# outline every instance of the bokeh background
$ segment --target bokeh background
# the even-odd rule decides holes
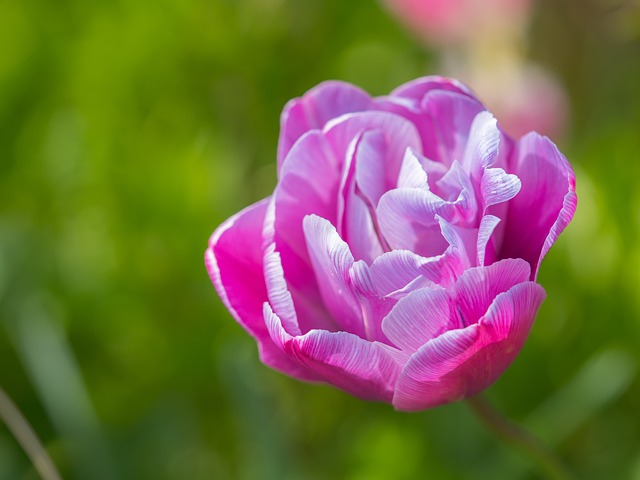
[[[209,234],[220,222],[246,205],[269,194],[275,183],[275,156],[280,110],[288,99],[331,77],[354,82],[376,95],[385,94],[400,83],[437,70],[436,57],[404,30],[379,3],[368,0],[29,0],[0,0],[0,384],[27,416],[66,479],[291,479],[348,479],[352,480],[540,478],[528,459],[506,447],[482,428],[463,402],[416,414],[398,413],[386,405],[364,403],[328,386],[302,384],[260,365],[255,344],[225,311],[208,279],[202,260]],[[640,479],[640,115],[640,9],[637,2],[614,0],[538,0],[531,25],[527,55],[555,73],[569,96],[571,124],[559,144],[577,172],[579,207],[574,221],[545,259],[539,279],[549,294],[528,342],[516,362],[486,394],[500,409],[547,441],[582,479]],[[0,424],[0,479],[37,479],[37,472],[5,426]]]

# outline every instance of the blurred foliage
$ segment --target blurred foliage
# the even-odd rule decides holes
[[[0,1],[0,383],[32,422],[66,479],[283,479],[538,478],[527,459],[501,445],[482,428],[462,403],[417,414],[395,413],[389,406],[362,402],[329,387],[302,384],[265,368],[258,361],[255,344],[230,317],[217,298],[202,264],[208,234],[224,219],[242,207],[269,194],[275,183],[274,163],[280,111],[286,101],[329,77],[353,81],[374,94],[384,94],[402,82],[434,70],[435,61],[374,2],[331,0],[62,0]],[[636,3],[611,0],[540,0],[532,28],[530,55],[559,74],[573,102],[573,130],[561,146],[577,170],[580,202],[576,219],[547,257],[539,279],[549,293],[523,354],[487,394],[509,415],[527,425],[553,445],[583,479],[640,479],[640,383],[637,368],[640,357],[640,190],[636,185],[640,170],[640,11]],[[0,479],[37,479],[33,467],[4,425],[0,429]]]

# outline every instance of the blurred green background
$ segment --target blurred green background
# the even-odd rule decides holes
[[[275,183],[275,156],[280,110],[288,99],[331,77],[351,81],[379,96],[411,78],[436,71],[435,55],[427,52],[372,0],[28,0],[0,0],[0,383],[32,423],[66,479],[449,479],[540,478],[529,461],[488,434],[462,403],[416,414],[395,413],[390,406],[364,403],[330,387],[298,383],[259,364],[255,343],[225,311],[208,279],[202,260],[208,236],[220,222],[246,205],[269,194]],[[548,255],[539,279],[549,293],[527,345],[512,367],[486,394],[499,408],[546,440],[583,479],[640,479],[640,187],[640,10],[637,3],[608,0],[547,0],[537,2],[531,33],[530,57],[556,72],[571,98],[571,133],[559,144],[576,169],[580,202],[575,220]],[[37,473],[6,427],[0,424],[0,479],[37,479]]]

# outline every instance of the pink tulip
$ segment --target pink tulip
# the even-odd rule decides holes
[[[493,383],[516,357],[527,337],[545,293],[535,281],[542,258],[572,218],[576,207],[575,176],[568,162],[549,139],[532,132],[515,141],[499,129],[495,119],[463,84],[441,77],[425,77],[403,85],[386,97],[374,98],[352,85],[327,81],[287,104],[282,115],[278,155],[278,183],[272,195],[231,217],[212,234],[205,258],[211,279],[228,310],[257,341],[263,363],[301,380],[329,383],[363,399],[388,402],[401,410],[421,410],[474,395]]]
[[[478,35],[479,30],[486,32],[506,29],[512,31],[517,31],[525,27],[530,13],[531,0],[385,0],[386,5],[399,19],[405,25],[426,43],[439,45],[471,40]]]

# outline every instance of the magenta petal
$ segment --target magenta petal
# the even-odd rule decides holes
[[[400,365],[381,344],[365,340],[355,335],[345,332],[331,332],[315,330],[303,336],[294,339],[294,346],[296,354],[304,363],[324,378],[328,382],[362,399],[390,402],[393,395],[393,388],[400,371]]]
[[[405,366],[397,382],[393,405],[400,410],[412,411],[430,408],[477,394],[496,381],[517,356],[528,335],[538,309],[545,296],[543,288],[532,282],[523,282],[496,297],[485,317],[478,323],[461,330],[451,330],[428,342],[413,355]]]
[[[257,340],[261,359],[267,365],[286,373],[298,372],[298,366],[272,342],[263,318],[262,305],[267,299],[267,295],[263,272],[262,249],[262,231],[265,214],[270,199],[267,198],[243,210],[223,223],[212,235],[205,256],[205,262],[211,279],[223,302],[235,319]]]
[[[292,340],[296,337],[287,332],[283,326],[282,321],[273,311],[269,303],[265,301],[262,307],[263,319],[263,323],[266,327],[269,336],[278,353],[286,359],[287,363],[279,366],[267,364],[284,373],[299,379],[309,381],[320,381],[323,379],[315,371],[304,364],[300,359],[295,356],[294,351],[291,347]]]
[[[530,266],[523,259],[505,259],[486,267],[477,267],[466,270],[458,279],[454,287],[460,318],[460,327],[464,327],[477,322],[480,317],[484,315],[494,298],[512,287],[529,279],[530,273]]]
[[[461,227],[451,224],[442,217],[438,216],[436,217],[443,237],[456,254],[464,268],[468,268],[476,265],[478,240],[478,229]]]
[[[273,266],[277,263],[281,265],[282,276],[286,281],[286,287],[277,275],[270,278],[278,283],[279,292],[289,291],[298,317],[297,322],[302,333],[314,328],[335,329],[335,324],[328,314],[322,302],[314,277],[308,253],[302,225],[304,217],[310,214],[316,214],[334,222],[337,215],[337,199],[341,178],[342,159],[336,158],[330,146],[319,130],[315,130],[304,134],[289,152],[288,159],[281,172],[281,179],[272,196],[272,204],[265,219],[264,230],[264,245],[268,246],[273,243],[273,251],[279,257],[271,256],[265,266]],[[292,325],[293,315],[282,310],[284,304],[272,299],[272,305],[277,314],[281,315],[285,324]],[[268,282],[267,285],[271,296],[274,283]],[[314,175],[315,169],[320,169],[324,175]],[[286,295],[282,294],[279,298],[286,301]],[[290,312],[294,307],[284,306]]]
[[[403,358],[399,351],[394,354],[392,347],[375,342],[371,342],[346,332],[330,332],[322,330],[313,330],[302,336],[290,336],[282,327],[280,319],[273,312],[268,303],[264,303],[264,316],[274,343],[291,357],[298,369],[295,373],[289,372],[293,376],[307,380],[322,380],[363,399],[390,402],[393,395],[393,388],[401,367],[398,360]]]
[[[275,209],[275,225],[276,239],[279,249],[281,241],[285,242],[300,258],[306,258],[306,246],[302,229],[302,219],[309,214],[315,214],[327,219],[334,225],[337,219],[338,207],[337,199],[342,176],[343,158],[336,157],[329,143],[319,131],[313,131],[304,135],[293,147],[281,172],[281,179],[274,193]],[[283,258],[286,268],[287,259]],[[319,176],[317,172],[323,172]]]
[[[303,97],[294,99],[288,102],[281,115],[281,127],[278,145],[278,169],[279,172],[290,149],[300,137],[310,130],[315,129],[322,129],[328,121],[346,113],[368,110],[371,106],[372,100],[366,92],[350,84],[337,81],[328,81],[320,84],[306,93]]]
[[[382,329],[385,334],[398,348],[407,351],[415,352],[428,341],[442,334],[448,329],[450,321],[451,299],[445,289],[434,286],[414,291],[399,301],[382,322]]]
[[[521,190],[510,203],[505,228],[502,248],[498,255],[502,258],[523,258],[529,262],[532,268],[532,279],[536,278],[540,263],[548,250],[573,217],[577,204],[577,198],[575,192],[575,175],[566,159],[549,139],[536,133],[531,133],[519,139],[511,159],[511,171],[519,177],[522,184]]]

